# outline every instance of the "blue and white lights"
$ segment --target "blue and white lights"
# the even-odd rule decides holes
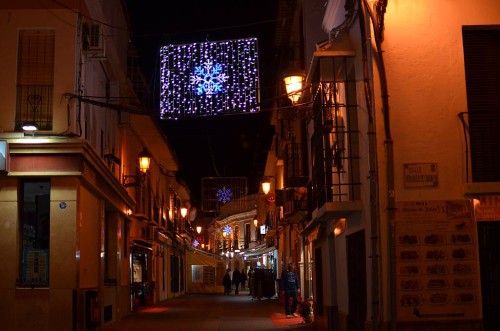
[[[191,77],[191,83],[196,91],[197,95],[201,95],[204,93],[210,95],[216,94],[223,91],[223,84],[226,82],[228,77],[222,71],[222,65],[218,64],[214,64],[210,61],[208,61],[201,66],[194,67],[194,73]]]
[[[176,119],[188,117],[207,116],[230,113],[258,112],[259,94],[258,55],[256,38],[225,41],[163,46],[160,50],[161,62],[160,76],[161,82],[160,109],[162,119]]]
[[[217,195],[216,193],[219,202],[221,202],[224,204],[230,201],[231,199],[232,194],[231,189],[227,188],[224,185],[223,188],[217,190]]]

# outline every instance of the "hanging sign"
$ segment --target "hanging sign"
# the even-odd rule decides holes
[[[269,205],[275,205],[276,203],[276,197],[274,193],[272,192],[271,192],[267,194],[266,199],[266,203]]]

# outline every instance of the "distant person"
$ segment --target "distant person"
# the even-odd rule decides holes
[[[223,278],[224,294],[226,295],[231,293],[231,280],[230,269],[227,269],[227,270]]]
[[[247,279],[247,275],[244,269],[244,267],[241,272],[240,277],[241,290],[244,290],[245,288],[246,283]]]
[[[232,281],[235,287],[235,294],[237,294],[240,292],[238,291],[240,284],[241,274],[239,270],[237,269],[235,269],[233,273],[233,277]]]
[[[296,272],[294,263],[289,262],[287,268],[287,269],[282,271],[280,282],[280,288],[281,292],[285,295],[285,313],[287,318],[290,318],[292,316],[297,317],[296,311],[297,307],[297,294],[300,294],[300,283]],[[290,298],[292,298],[292,305],[290,308]]]
[[[254,278],[255,273],[253,268],[252,265],[249,269],[248,274],[248,283],[250,294],[251,295],[253,294]]]

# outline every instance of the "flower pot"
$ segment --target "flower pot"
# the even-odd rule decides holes
[[[304,322],[304,323],[308,324],[313,322],[313,316],[311,315],[303,318]]]

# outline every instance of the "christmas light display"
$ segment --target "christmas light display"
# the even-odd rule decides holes
[[[225,225],[223,229],[223,233],[227,234],[225,235],[230,235],[232,232],[232,228],[230,226],[226,225]]]
[[[203,212],[220,212],[220,208],[224,207],[226,213],[230,210],[234,211],[235,213],[245,208],[246,208],[246,200],[243,198],[247,196],[247,177],[204,177],[202,180],[202,206],[201,208]]]
[[[230,189],[225,187],[222,188],[217,190],[217,193],[218,201],[223,203],[224,205],[227,201],[228,203],[231,199],[232,194]]]
[[[160,50],[161,62],[160,74],[161,84],[160,104],[161,118],[166,119],[176,119],[188,117],[209,116],[230,113],[258,112],[259,94],[258,60],[257,39],[253,38],[225,41],[163,46]]]

